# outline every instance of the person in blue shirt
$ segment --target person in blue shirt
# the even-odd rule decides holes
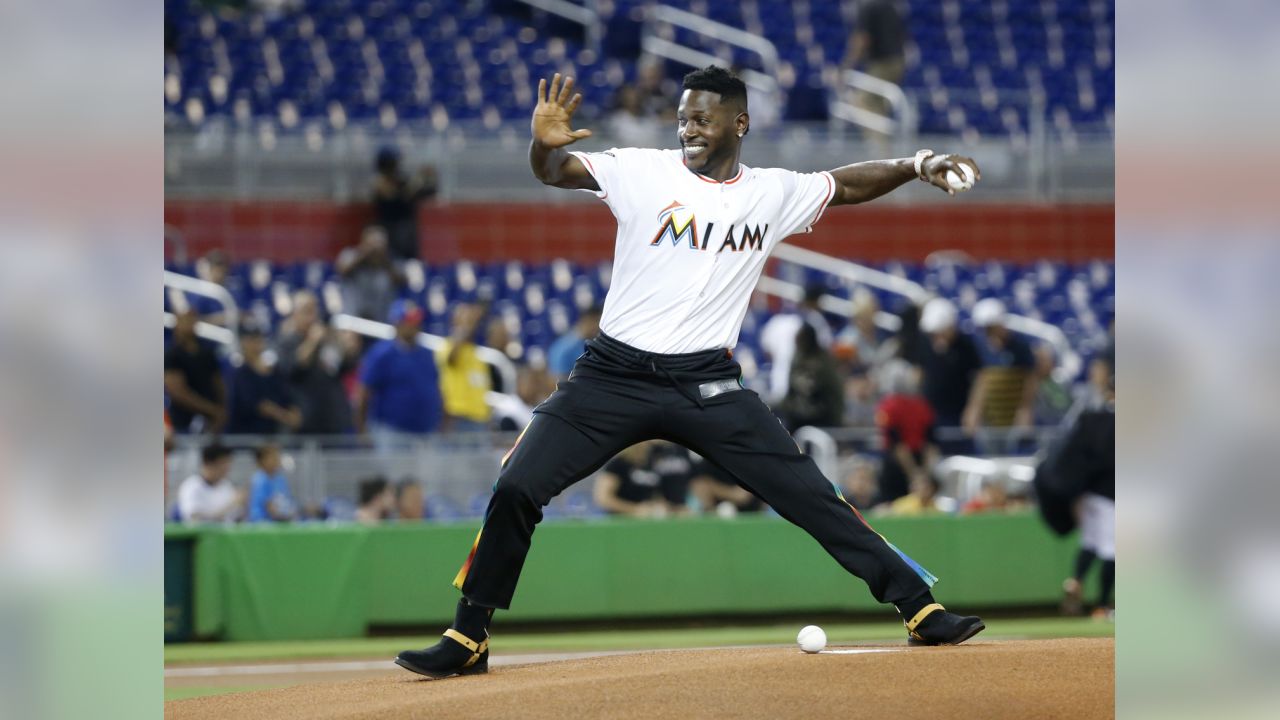
[[[378,447],[385,450],[408,439],[406,435],[420,435],[437,431],[443,417],[442,396],[433,352],[417,343],[423,316],[422,310],[410,300],[396,300],[390,309],[388,321],[395,326],[395,338],[377,342],[365,354],[359,372],[354,401],[356,430],[360,433],[371,436]]]
[[[556,377],[562,379],[568,376],[579,356],[583,355],[586,340],[596,337],[599,333],[599,325],[603,309],[597,305],[583,311],[574,327],[556,339],[549,347],[547,353],[547,368]]]
[[[298,518],[298,505],[294,499],[285,476],[281,468],[281,455],[279,446],[272,442],[256,448],[255,454],[258,468],[252,477],[248,514],[248,522],[287,522]]]

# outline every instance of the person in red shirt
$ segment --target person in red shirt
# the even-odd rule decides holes
[[[907,494],[911,481],[921,475],[928,475],[939,459],[939,452],[934,436],[936,421],[934,411],[919,392],[919,370],[906,361],[896,360],[884,365],[882,379],[887,391],[877,407],[876,423],[883,433],[883,455],[880,480],[881,499],[887,502]]]

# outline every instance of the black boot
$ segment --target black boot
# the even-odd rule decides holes
[[[908,630],[908,645],[957,645],[969,639],[985,628],[983,621],[975,616],[962,616],[947,611],[940,604],[931,603],[916,613],[912,619],[903,621]]]
[[[394,662],[408,670],[429,677],[440,679],[456,675],[482,674],[488,671],[489,643],[488,627],[492,614],[492,609],[474,605],[463,597],[458,604],[453,625],[444,634],[443,638],[433,646],[422,650],[411,650],[401,651]]]

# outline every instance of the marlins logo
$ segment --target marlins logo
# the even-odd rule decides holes
[[[658,214],[659,229],[651,242],[651,247],[663,245],[665,239],[670,239],[671,246],[677,247],[687,239],[689,249],[702,251],[706,251],[716,225],[714,221],[707,223],[701,235],[701,241],[696,219],[693,213],[678,201],[674,201]],[[726,251],[739,252],[749,251],[764,252],[766,247],[766,236],[770,226],[750,225],[744,222],[739,229],[735,223],[730,225],[717,249],[716,254]]]
[[[690,249],[699,249],[696,219],[692,212],[678,201],[674,201],[658,214],[659,229],[651,242],[651,246],[660,245],[665,238],[670,238],[672,245],[677,247],[683,239],[688,239]]]

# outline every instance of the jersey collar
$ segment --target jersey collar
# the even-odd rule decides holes
[[[689,170],[682,157],[681,162],[688,172],[701,181],[711,184],[721,184],[725,185],[734,184],[742,178],[744,171],[744,167],[740,162],[738,165],[738,170],[734,177],[723,182],[710,179],[690,169]]]

